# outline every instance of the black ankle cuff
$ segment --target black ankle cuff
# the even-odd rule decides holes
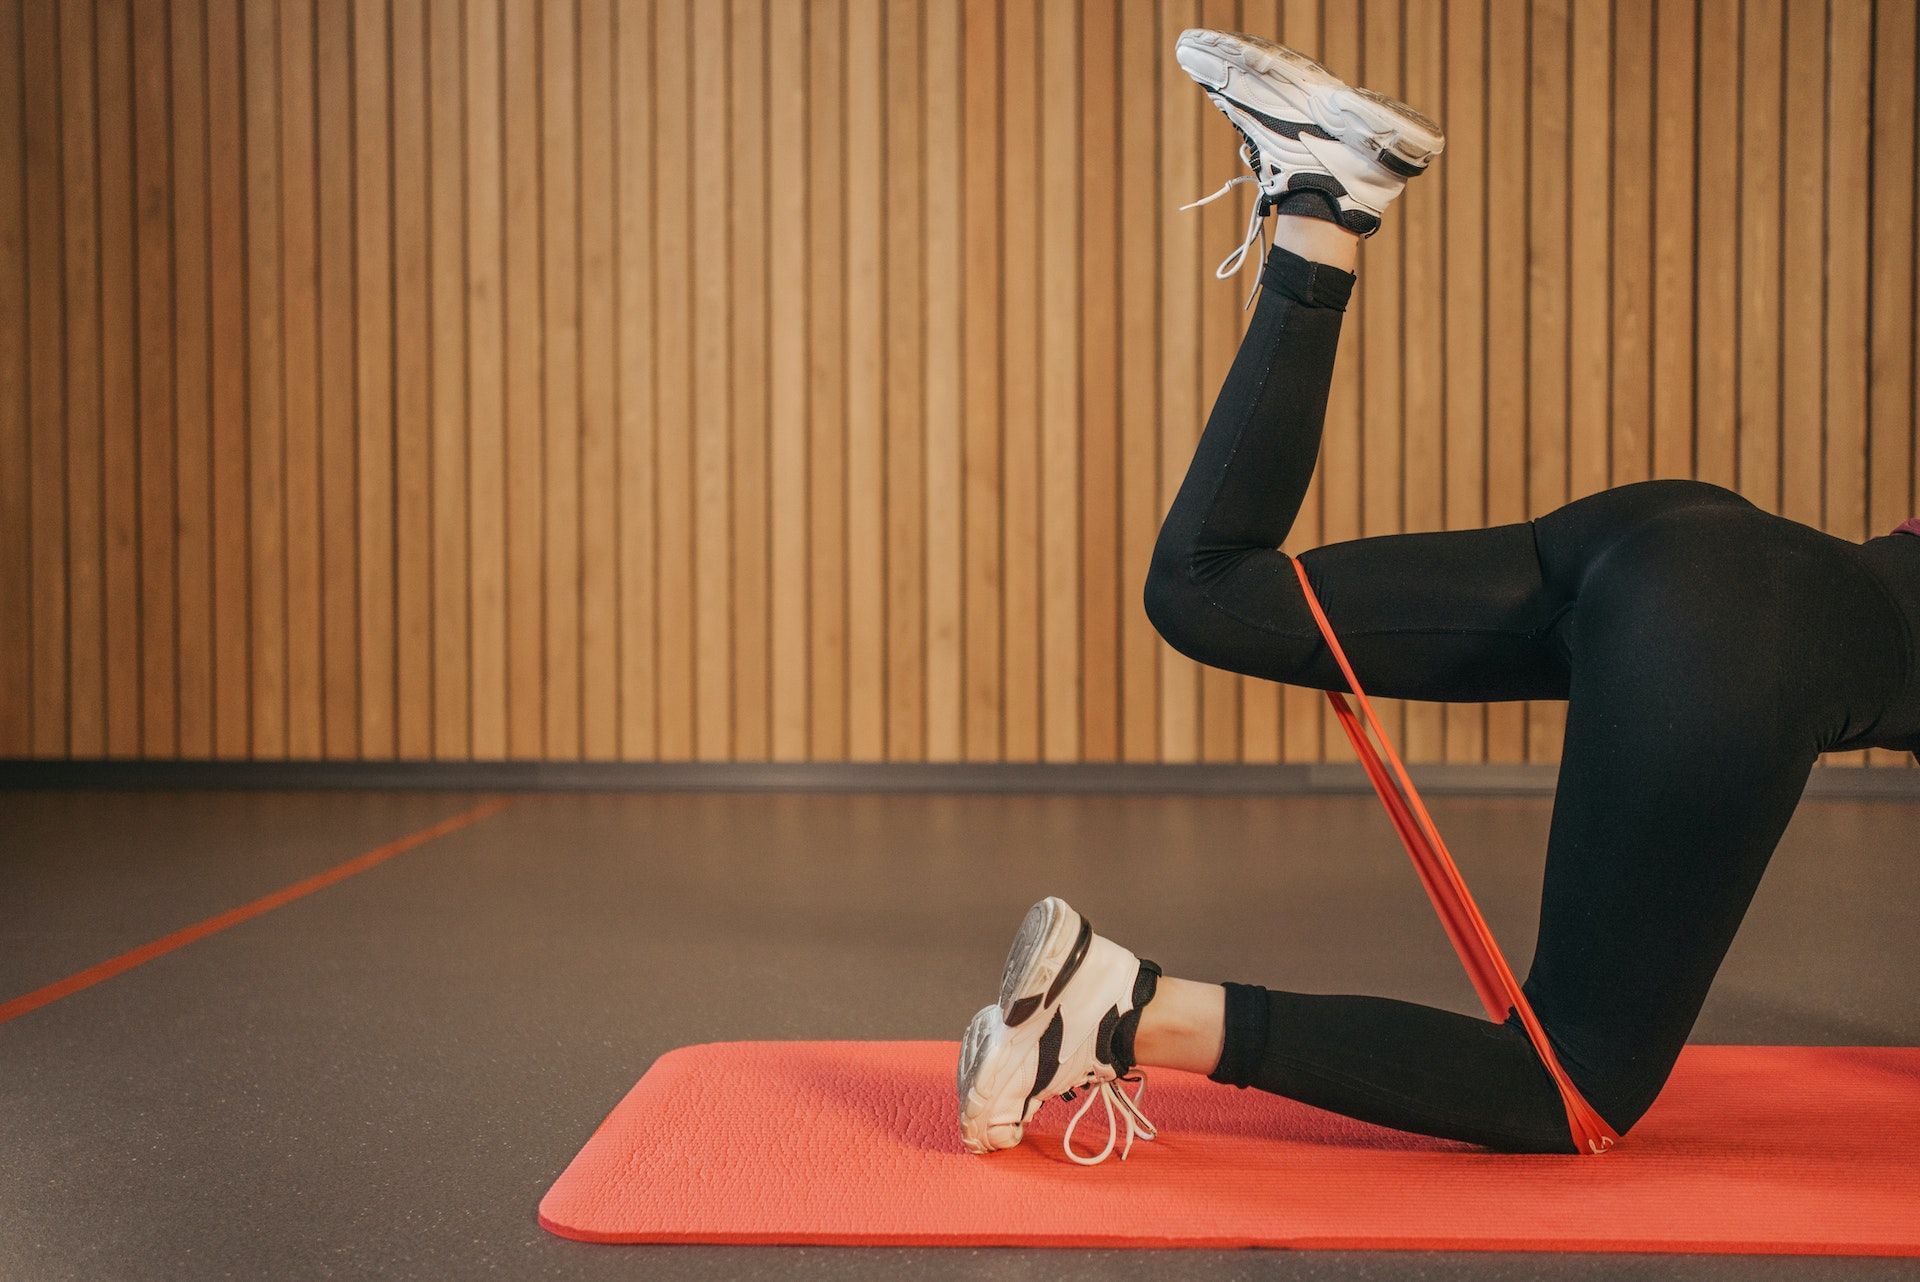
[[[1356,281],[1356,275],[1324,263],[1316,263],[1278,245],[1274,244],[1261,271],[1264,285],[1303,305],[1345,310]]]
[[[1223,984],[1226,993],[1224,1042],[1220,1059],[1209,1079],[1219,1083],[1244,1088],[1249,1086],[1264,1054],[1268,1033],[1268,991],[1263,986],[1241,984],[1229,981]]]
[[[1119,1076],[1126,1076],[1135,1067],[1135,1037],[1143,1009],[1155,994],[1162,968],[1151,960],[1141,959],[1131,996],[1132,1008],[1120,1017],[1114,1032],[1111,1047],[1114,1063]]]

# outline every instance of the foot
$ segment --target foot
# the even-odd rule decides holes
[[[1133,1073],[1132,1040],[1142,1009],[1152,996],[1161,968],[1093,932],[1089,922],[1058,897],[1049,897],[1030,908],[1011,948],[1002,977],[1000,1000],[976,1014],[962,1044],[956,1082],[963,1143],[979,1155],[1019,1144],[1027,1123],[1051,1094],[1071,1101],[1080,1090],[1088,1094],[1062,1139],[1068,1157],[1087,1166],[1105,1160],[1116,1144],[1116,1108],[1128,1131],[1124,1160],[1136,1136],[1151,1140],[1156,1132],[1136,1106],[1140,1091],[1129,1097],[1114,1082],[1144,1080]],[[1072,1147],[1073,1130],[1097,1094],[1107,1102],[1109,1133],[1106,1147],[1089,1158]]]
[[[1377,232],[1385,209],[1444,148],[1444,134],[1436,123],[1415,109],[1369,90],[1348,86],[1319,64],[1293,50],[1250,35],[1193,28],[1182,33],[1176,45],[1176,59],[1243,136],[1242,154],[1253,174],[1232,180],[1208,201],[1240,182],[1256,182],[1261,192],[1247,241],[1218,273],[1224,278],[1239,266],[1264,214],[1272,210],[1322,218],[1365,238]]]

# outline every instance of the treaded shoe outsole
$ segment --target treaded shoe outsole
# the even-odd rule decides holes
[[[1004,967],[998,1005],[1007,1027],[1017,1027],[1051,1007],[1081,964],[1093,936],[1092,924],[1056,896],[1051,896],[1031,906],[1015,938]]]
[[[1338,141],[1364,144],[1368,149],[1397,158],[1396,172],[1418,172],[1445,148],[1444,132],[1437,122],[1413,107],[1372,90],[1349,85],[1319,63],[1294,50],[1253,35],[1197,28],[1181,33],[1180,42],[1193,44],[1253,75],[1275,75],[1307,91],[1339,93],[1340,111],[1314,123]]]
[[[980,1073],[992,1059],[991,1052],[1013,1038],[1039,1037],[1045,1061],[1047,1038],[1054,1037],[1056,1055],[1058,1032],[1048,1022],[1057,1023],[1059,997],[1085,961],[1094,934],[1090,921],[1054,895],[1033,905],[1021,922],[1003,969],[1000,1000],[976,1013],[963,1038],[955,1079],[957,1101],[963,1122],[963,1143],[971,1152],[986,1153],[991,1147],[988,1137],[994,1126],[1023,1126],[1043,1104],[1042,1081],[1032,1084],[1018,1119],[1002,1118],[983,1124],[982,1107],[1004,1095],[1010,1073],[1032,1072],[1034,1067],[1018,1056],[1000,1056],[1001,1067],[992,1080],[981,1082]]]

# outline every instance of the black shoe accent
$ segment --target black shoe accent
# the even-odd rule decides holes
[[[1363,236],[1370,236],[1380,227],[1380,220],[1376,215],[1360,210],[1343,211],[1338,222],[1347,229]]]
[[[1116,1021],[1117,1025],[1111,1044],[1111,1053],[1106,1059],[1115,1067],[1117,1076],[1125,1077],[1135,1066],[1134,1040],[1144,1007],[1149,1003],[1157,990],[1158,981],[1163,972],[1159,965],[1143,958],[1134,983],[1132,998],[1132,1008]]]
[[[1031,1099],[1040,1094],[1047,1084],[1058,1071],[1060,1063],[1059,1057],[1064,1035],[1064,1023],[1061,1013],[1056,1011],[1051,1022],[1043,1034],[1038,1045],[1038,1060],[1035,1080],[1027,1098]]]
[[[1397,175],[1408,178],[1417,176],[1425,172],[1425,166],[1412,164],[1385,149],[1377,153],[1377,158],[1384,166]]]
[[[1104,1013],[1097,1031],[1095,1045],[1095,1056],[1101,1062],[1111,1065],[1115,1063],[1113,1037],[1122,1017],[1117,1007],[1110,1006],[1108,1011]]]
[[[1052,1005],[1082,964],[1089,948],[1094,933],[1089,920],[1082,915],[1080,930],[1076,940],[1057,976],[1044,995],[1044,1005]]]
[[[1014,1003],[1005,1020],[1008,1027],[1016,1027],[1032,1016],[1041,1007],[1042,997],[1038,994],[1022,998]]]
[[[1303,171],[1294,173],[1289,179],[1287,195],[1310,192],[1324,196],[1330,206],[1334,205],[1335,198],[1347,195],[1347,189],[1331,173]]]
[[[1337,141],[1333,136],[1310,122],[1296,122],[1283,120],[1256,109],[1250,105],[1230,98],[1225,99],[1233,106],[1284,137],[1295,139],[1304,136],[1330,141]]]
[[[1274,211],[1285,214],[1314,217],[1330,222],[1363,236],[1371,235],[1380,225],[1379,217],[1362,210],[1341,210],[1337,198],[1347,194],[1345,187],[1327,173],[1297,172],[1289,178],[1288,191],[1273,200]]]

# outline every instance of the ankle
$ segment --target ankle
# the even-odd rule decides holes
[[[1225,1015],[1225,991],[1222,986],[1162,976],[1155,997],[1142,1008],[1133,1043],[1135,1063],[1144,1066],[1175,1068],[1209,1075],[1217,1065],[1224,1047]]]
[[[1296,199],[1279,209],[1274,216],[1273,244],[1312,262],[1320,263],[1351,273],[1356,271],[1359,253],[1360,235],[1315,212],[1301,200]],[[1296,195],[1318,198],[1318,193],[1297,193]]]

